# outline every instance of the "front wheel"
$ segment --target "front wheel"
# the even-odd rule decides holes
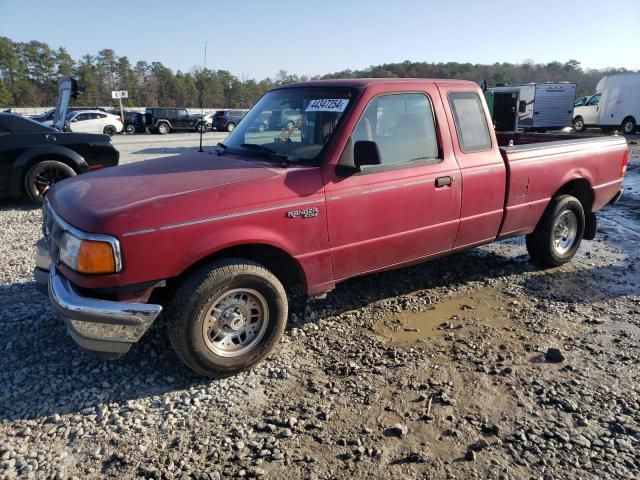
[[[135,133],[136,128],[135,127],[133,124],[126,124],[125,128],[125,132],[128,134],[132,134]]]
[[[627,117],[622,123],[622,130],[625,135],[629,135],[635,133],[637,127],[635,119],[632,117]]]
[[[196,128],[196,131],[200,133],[205,133],[207,129],[207,124],[205,123],[199,123]]]
[[[30,167],[25,176],[25,192],[30,199],[37,204],[42,204],[46,195],[54,184],[62,180],[76,175],[76,172],[68,165],[62,162],[54,160],[41,161]]]
[[[539,265],[546,268],[559,266],[571,260],[577,251],[583,237],[585,226],[585,215],[583,207],[579,200],[569,195],[562,195],[552,199],[533,233],[527,235],[526,240],[527,249],[533,261]]]
[[[228,124],[226,128],[227,132],[231,132],[235,129],[236,125],[232,122]]]
[[[582,132],[585,130],[585,126],[584,121],[581,117],[576,117],[573,121],[572,125],[573,125],[574,130],[578,132]]]
[[[231,374],[250,368],[263,359],[275,348],[284,330],[288,313],[288,304],[283,286],[272,273],[257,263],[242,259],[230,259],[210,263],[193,272],[179,287],[167,312],[169,338],[174,349],[183,362],[196,373],[209,377],[217,377]]]

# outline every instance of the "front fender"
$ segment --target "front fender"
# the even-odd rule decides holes
[[[89,170],[89,166],[83,157],[76,152],[66,147],[57,145],[46,145],[44,146],[38,146],[28,149],[19,156],[14,163],[10,176],[10,195],[15,196],[20,194],[22,190],[22,180],[28,168],[39,160],[59,160],[70,165],[77,173],[83,173]]]
[[[296,255],[294,246],[280,233],[270,229],[257,227],[254,225],[239,225],[221,229],[202,236],[195,242],[191,244],[191,248],[187,251],[183,252],[182,258],[179,264],[185,267],[183,271],[207,257],[229,248],[247,245],[263,245],[277,248],[295,259]]]

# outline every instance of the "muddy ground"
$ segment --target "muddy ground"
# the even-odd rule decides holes
[[[640,207],[640,150],[635,146],[621,202],[602,211],[596,241],[584,242],[572,264],[542,272],[529,262],[522,239],[512,239],[411,268],[359,278],[339,285],[326,301],[315,301],[291,314],[289,331],[271,358],[253,370],[221,381],[202,380],[189,372],[170,349],[162,327],[154,328],[125,358],[111,363],[92,358],[77,348],[31,280],[32,245],[39,236],[40,212],[17,203],[3,204],[0,210],[0,322],[5,329],[0,345],[0,471],[0,478],[231,478],[264,476],[271,478],[502,478],[507,479],[640,478]],[[118,145],[130,155],[158,155],[164,152],[132,153],[144,149],[189,148],[193,136],[169,137],[175,144],[139,146],[134,136]],[[562,360],[555,364],[544,357],[550,346],[559,349]]]

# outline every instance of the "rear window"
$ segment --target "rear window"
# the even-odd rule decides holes
[[[491,148],[491,140],[485,114],[480,99],[477,94],[470,92],[453,92],[449,94],[449,101],[454,117],[455,124],[461,150],[465,153],[470,153],[488,150]]]

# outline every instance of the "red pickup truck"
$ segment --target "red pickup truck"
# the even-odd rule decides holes
[[[70,335],[82,348],[113,358],[127,352],[161,313],[167,317],[169,339],[180,358],[195,372],[212,377],[249,368],[274,349],[285,328],[288,312],[286,288],[300,286],[311,296],[321,296],[349,277],[412,264],[513,236],[524,235],[531,258],[542,267],[554,267],[571,260],[582,240],[595,238],[596,211],[619,197],[629,153],[623,137],[590,138],[545,134],[495,134],[481,90],[472,82],[422,79],[365,79],[307,82],[277,88],[264,95],[232,133],[215,150],[129,164],[65,180],[50,191],[43,209],[45,238],[38,242],[35,276],[66,323]],[[273,130],[255,128],[269,112],[286,110],[299,113],[300,122]]]

